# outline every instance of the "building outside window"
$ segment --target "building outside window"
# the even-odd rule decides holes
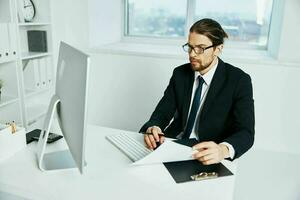
[[[193,22],[203,18],[211,18],[219,22],[227,33],[228,33],[230,42],[245,46],[254,47],[261,49],[266,49],[268,44],[269,31],[270,27],[273,2],[273,0],[186,0],[182,0],[178,1],[166,0],[163,1],[159,0],[126,0],[125,7],[125,18],[124,37],[144,37],[149,39],[154,38],[177,39],[185,39],[187,36],[189,28]]]

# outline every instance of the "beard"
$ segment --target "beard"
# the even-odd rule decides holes
[[[189,57],[191,58],[189,58],[191,66],[191,67],[193,71],[199,71],[199,72],[204,70],[210,67],[214,60],[214,57],[212,57],[208,60],[206,61],[208,62],[204,62],[203,59],[198,59]]]

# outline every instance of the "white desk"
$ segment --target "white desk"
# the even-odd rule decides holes
[[[156,199],[186,199],[220,199],[233,199],[234,183],[235,176],[222,177],[217,179],[176,184],[172,177],[167,170],[162,164],[143,166],[131,166],[131,161],[121,152],[105,139],[105,135],[123,132],[133,133],[125,131],[95,126],[89,126],[88,130],[86,148],[86,154],[87,166],[83,175],[80,175],[77,169],[47,172],[43,172],[38,169],[35,152],[36,152],[36,144],[34,143],[29,145],[23,150],[0,164],[0,190],[12,193],[32,199],[49,199],[53,200],[84,199],[141,199],[145,200]],[[52,150],[62,149],[66,144],[61,140],[53,144],[47,145],[47,149]],[[222,163],[227,166],[235,174],[235,165],[227,160]],[[141,140],[143,135],[134,134]]]
[[[256,149],[249,152],[238,161],[238,165],[236,170],[234,199],[239,200],[253,200],[260,199],[265,200],[269,199],[274,200],[300,200],[300,175],[299,171],[300,167],[300,154],[282,152],[278,152],[267,150]]]

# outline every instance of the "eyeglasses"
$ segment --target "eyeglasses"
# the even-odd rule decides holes
[[[188,43],[187,43],[182,46],[182,47],[185,52],[191,53],[193,49],[193,52],[194,50],[195,54],[200,55],[198,54],[203,54],[205,50],[206,50],[215,46],[217,45],[213,45],[206,47],[202,48],[204,47],[196,46],[194,47],[192,46]]]

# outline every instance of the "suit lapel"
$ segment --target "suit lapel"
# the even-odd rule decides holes
[[[200,122],[202,121],[209,108],[212,104],[216,96],[222,87],[224,83],[225,79],[225,66],[224,62],[220,59],[218,61],[218,65],[212,80],[207,96],[203,105],[202,112],[201,110],[199,121]]]
[[[194,77],[194,73],[191,69],[188,74],[188,78],[185,80],[184,87],[185,88],[184,93],[183,109],[182,114],[183,112],[182,124],[183,122],[182,126],[185,127],[188,115],[190,105],[191,101],[192,89],[193,89]]]

